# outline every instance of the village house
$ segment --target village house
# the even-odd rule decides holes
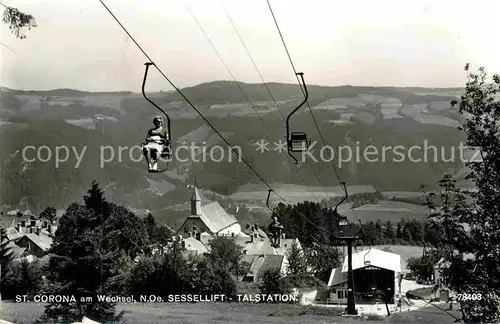
[[[54,234],[57,228],[53,221],[42,218],[38,218],[32,214],[29,214],[29,217],[19,220],[13,220],[10,226],[6,228],[7,237],[15,254],[15,258],[18,259],[26,258],[29,260],[36,258],[41,258],[47,254],[47,252],[52,244]]]
[[[302,249],[301,245],[298,239],[294,239],[286,238],[283,233],[279,247],[273,247],[265,231],[257,224],[246,224],[244,232],[235,216],[227,213],[218,202],[211,202],[205,199],[199,192],[198,188],[193,187],[190,215],[185,220],[175,235],[186,250],[186,255],[201,254],[208,252],[210,240],[217,236],[231,236],[242,249],[244,255],[242,261],[248,265],[246,273],[239,280],[246,281],[258,281],[263,272],[267,269],[278,269],[284,274],[286,274],[288,264],[287,253],[295,242],[298,248]]]

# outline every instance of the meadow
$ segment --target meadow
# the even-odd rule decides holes
[[[414,311],[396,313],[387,318],[380,318],[374,317],[366,319],[342,317],[339,315],[340,309],[308,306],[302,306],[279,304],[215,303],[177,304],[150,304],[137,303],[133,304],[118,304],[117,311],[125,311],[122,323],[127,324],[152,324],[156,323],[195,324],[203,323],[212,324],[232,323],[245,324],[271,324],[276,323],[299,324],[352,323],[371,323],[375,324],[390,323],[438,323],[442,324],[453,323],[453,318],[447,314],[433,307],[428,307]],[[34,323],[42,314],[44,310],[44,304],[3,302],[0,306],[1,314],[1,319],[20,324]]]
[[[290,184],[271,184],[271,185],[279,195],[291,202],[295,203],[302,202],[307,200],[312,201],[319,202],[324,199],[328,199],[334,197],[340,197],[344,196],[343,188],[339,186],[327,187],[306,186]],[[242,202],[259,201],[265,201],[267,197],[268,189],[265,185],[257,184],[246,184],[238,188],[237,191],[229,197],[233,200]],[[374,193],[376,190],[371,185],[353,185],[349,187],[349,194]],[[270,198],[270,202],[279,202],[282,200],[274,194]]]
[[[411,219],[422,219],[428,216],[428,211],[425,206],[396,201],[380,200],[377,204],[368,204],[352,209],[344,211],[344,215],[348,217],[349,221],[353,222],[357,222],[359,221],[364,222],[372,220],[373,221],[379,220],[382,222],[390,221],[394,223],[404,219],[410,220]]]

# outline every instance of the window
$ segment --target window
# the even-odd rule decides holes
[[[337,298],[340,299],[346,299],[347,297],[347,291],[345,290],[337,290]]]
[[[193,231],[196,231],[197,230],[195,225],[194,227],[193,225]]]
[[[188,228],[186,226],[184,229],[185,234],[186,233],[188,232]]]

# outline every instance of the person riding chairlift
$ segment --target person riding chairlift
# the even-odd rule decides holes
[[[269,225],[268,230],[271,235],[270,234],[271,241],[271,245],[274,247],[279,247],[280,243],[281,234],[282,234],[284,228],[282,224],[279,221],[278,216],[274,215],[273,216],[273,222]]]
[[[155,127],[149,130],[146,137],[145,142],[142,147],[144,156],[145,156],[148,166],[148,172],[158,172],[158,168],[157,163],[159,157],[165,158],[170,156],[170,139],[168,138],[168,134],[163,125],[163,118],[160,116],[158,116],[153,119],[153,123]]]

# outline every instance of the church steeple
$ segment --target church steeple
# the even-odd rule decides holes
[[[196,186],[196,178],[193,187],[193,193],[191,199],[191,215],[200,215],[201,213],[201,198],[198,192],[198,190]]]

